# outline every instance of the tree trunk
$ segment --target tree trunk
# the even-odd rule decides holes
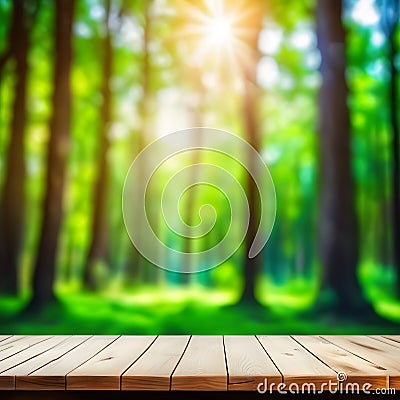
[[[149,0],[144,3],[143,18],[144,16],[143,27],[143,56],[141,66],[141,78],[142,95],[138,107],[140,116],[141,126],[138,135],[138,141],[137,146],[139,154],[145,148],[149,141],[150,130],[149,123],[150,112],[151,90],[150,86],[151,64],[150,42],[152,30],[151,9],[153,6],[153,0]],[[127,265],[127,277],[129,281],[138,280],[145,282],[151,282],[156,274],[154,268],[157,268],[152,264],[139,253],[135,247],[129,253],[129,257]],[[158,204],[153,203],[152,194],[150,193],[149,199],[146,205],[148,209],[157,209]],[[143,171],[143,176],[146,176],[146,164],[143,160],[139,168]],[[154,224],[152,229],[156,229],[156,224]]]
[[[15,0],[14,4],[12,21],[10,32],[9,57],[13,57],[15,61],[15,72],[16,78],[14,103],[13,101],[10,131],[10,138],[3,191],[0,207],[0,292],[13,295],[18,294],[18,267],[21,247],[23,239],[23,230],[25,210],[25,198],[24,194],[26,170],[24,155],[24,134],[27,116],[26,104],[27,90],[27,84],[29,36],[28,21],[24,0]]]
[[[400,298],[400,162],[399,147],[400,143],[399,138],[399,126],[397,113],[399,109],[398,82],[398,72],[396,66],[397,49],[396,38],[397,28],[399,17],[400,2],[397,0],[392,0],[391,8],[393,12],[388,34],[389,59],[390,71],[390,86],[389,90],[390,120],[392,128],[392,148],[393,166],[392,181],[393,188],[392,192],[393,214],[393,238],[394,264],[397,275],[397,284],[396,289],[398,298]]]
[[[244,268],[244,288],[241,299],[242,302],[253,303],[257,303],[255,292],[256,279],[261,267],[262,253],[253,258],[248,258],[248,253],[257,231],[260,213],[259,197],[256,185],[250,174],[247,174],[247,194],[249,206],[250,217],[248,230],[245,241]],[[246,86],[244,98],[244,118],[247,141],[258,151],[260,150],[260,138],[257,119],[257,105],[258,89],[253,82],[246,82]],[[252,162],[251,155],[248,160],[249,166]]]
[[[258,111],[260,92],[256,80],[258,63],[260,58],[260,54],[258,48],[258,37],[262,27],[262,12],[252,23],[252,28],[251,36],[248,40],[248,44],[253,53],[251,62],[243,68],[243,82],[244,86],[243,107],[242,111],[245,137],[248,142],[259,153],[261,146]],[[260,200],[257,187],[252,177],[247,173],[247,195],[250,215],[248,231],[245,239],[244,268],[243,279],[244,277],[244,288],[239,302],[253,304],[258,304],[255,294],[256,280],[260,271],[262,259],[262,252],[253,258],[249,258],[248,254],[257,231],[258,225],[260,218]],[[254,162],[253,157],[249,155],[248,162],[249,166]],[[255,172],[257,168],[252,168]]]
[[[31,308],[40,308],[54,300],[53,287],[55,275],[55,270],[59,233],[62,217],[62,209],[66,164],[69,147],[71,95],[70,84],[70,74],[72,54],[72,25],[75,0],[58,0],[55,4],[55,58],[53,104],[53,112],[50,124],[50,135],[48,147],[46,185],[43,212],[43,217],[38,249],[33,278],[33,297],[31,303]]]
[[[349,113],[347,105],[348,88],[345,78],[345,32],[342,22],[342,6],[341,1],[331,0],[318,0],[317,5],[317,32],[318,44],[321,54],[321,66],[322,84],[319,96],[319,117],[318,126],[320,153],[320,201],[319,238],[320,254],[323,267],[323,289],[329,291],[334,297],[334,309],[342,314],[350,314],[364,306],[364,300],[361,289],[356,276],[356,271],[359,255],[358,230],[354,198],[354,187],[351,169],[351,148]]]
[[[95,275],[95,266],[98,261],[108,262],[109,251],[108,244],[108,236],[109,228],[107,210],[107,201],[109,182],[109,171],[107,159],[107,155],[110,143],[109,142],[108,134],[111,121],[111,98],[110,83],[112,72],[112,49],[110,29],[109,25],[110,9],[110,0],[105,0],[105,7],[106,11],[105,20],[105,27],[106,33],[104,41],[103,80],[101,92],[102,93],[103,103],[100,112],[101,125],[100,130],[100,147],[98,157],[98,168],[93,197],[93,202],[92,237],[86,262],[84,273],[84,284],[87,288],[94,289],[98,286]]]
[[[201,79],[201,72],[195,69],[192,78],[197,95],[196,104],[189,110],[192,118],[193,127],[203,127],[203,118],[204,88]],[[184,220],[188,226],[194,226],[194,217],[197,210],[195,207],[198,206],[197,200],[198,194],[198,190],[197,186],[192,186],[188,191],[186,195],[185,212],[186,214]],[[202,144],[199,136],[199,134],[191,145],[198,148],[196,150],[192,150],[192,154],[190,164],[195,165],[201,163],[202,156],[200,148]],[[193,248],[193,240],[189,236],[189,228],[183,240],[183,253],[191,253],[196,251]],[[197,274],[191,273],[181,273],[182,277],[181,281],[185,286],[195,282]],[[198,181],[200,177],[198,169],[193,169],[189,177],[187,184],[190,185]],[[183,256],[181,260],[185,260],[190,265],[183,265],[183,268],[188,271],[196,271],[197,265],[193,265],[192,258]]]

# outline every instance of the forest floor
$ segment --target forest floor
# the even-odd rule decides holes
[[[59,303],[47,307],[39,314],[20,314],[28,299],[0,298],[0,334],[185,334],[399,334],[400,321],[386,321],[382,318],[370,323],[361,322],[354,319],[347,320],[302,312],[291,305],[294,301],[285,301],[285,297],[273,299],[275,306],[255,307],[236,305],[231,293],[201,289],[175,289],[164,290],[143,287],[135,292],[123,293],[109,291],[102,293],[93,293],[68,291],[58,292]],[[306,309],[305,300],[301,308]],[[295,304],[302,303],[300,298]]]

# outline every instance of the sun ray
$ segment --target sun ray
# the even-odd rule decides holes
[[[223,0],[203,0],[203,2],[187,2],[184,12],[185,22],[179,33],[180,39],[184,38],[190,41],[190,45],[185,47],[189,64],[196,65],[210,65],[219,69],[224,68],[240,76],[252,63],[256,54],[254,48],[254,39],[257,34],[257,28],[254,24],[255,19],[259,18],[260,12],[258,8],[243,1],[231,2]]]

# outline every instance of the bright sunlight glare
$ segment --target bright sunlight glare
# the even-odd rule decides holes
[[[219,46],[226,44],[233,38],[234,34],[233,30],[232,21],[226,16],[221,15],[217,15],[210,19],[210,21],[206,24],[207,34],[211,44]]]
[[[226,78],[241,77],[244,72],[250,70],[257,59],[256,38],[261,27],[260,11],[261,7],[244,1],[236,2],[225,0],[203,0],[198,2],[187,2],[185,6],[186,23],[181,32],[181,36],[186,36],[186,63],[196,68],[200,67],[211,70],[218,74],[222,74]]]
[[[193,3],[186,4],[186,13],[188,22],[182,33],[195,39],[188,61],[193,65],[213,65],[217,68],[226,68],[233,73],[237,73],[245,67],[243,66],[252,62],[254,55],[253,49],[248,45],[248,41],[254,33],[253,21],[258,17],[254,7],[244,7],[242,3],[229,2],[226,0],[204,0],[203,6],[197,5]]]
[[[351,13],[352,18],[357,22],[363,25],[368,26],[376,24],[379,20],[379,15],[376,9],[376,2],[373,0],[359,0],[356,4],[354,8]]]

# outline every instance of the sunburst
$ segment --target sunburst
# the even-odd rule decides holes
[[[184,10],[185,16],[184,26],[180,32],[180,39],[187,39],[191,42],[187,56],[191,64],[222,68],[237,74],[241,74],[248,68],[254,65],[254,60],[257,55],[257,37],[260,29],[261,15],[260,3],[256,1],[240,1],[230,2],[222,0],[205,0],[201,2],[187,2]]]

